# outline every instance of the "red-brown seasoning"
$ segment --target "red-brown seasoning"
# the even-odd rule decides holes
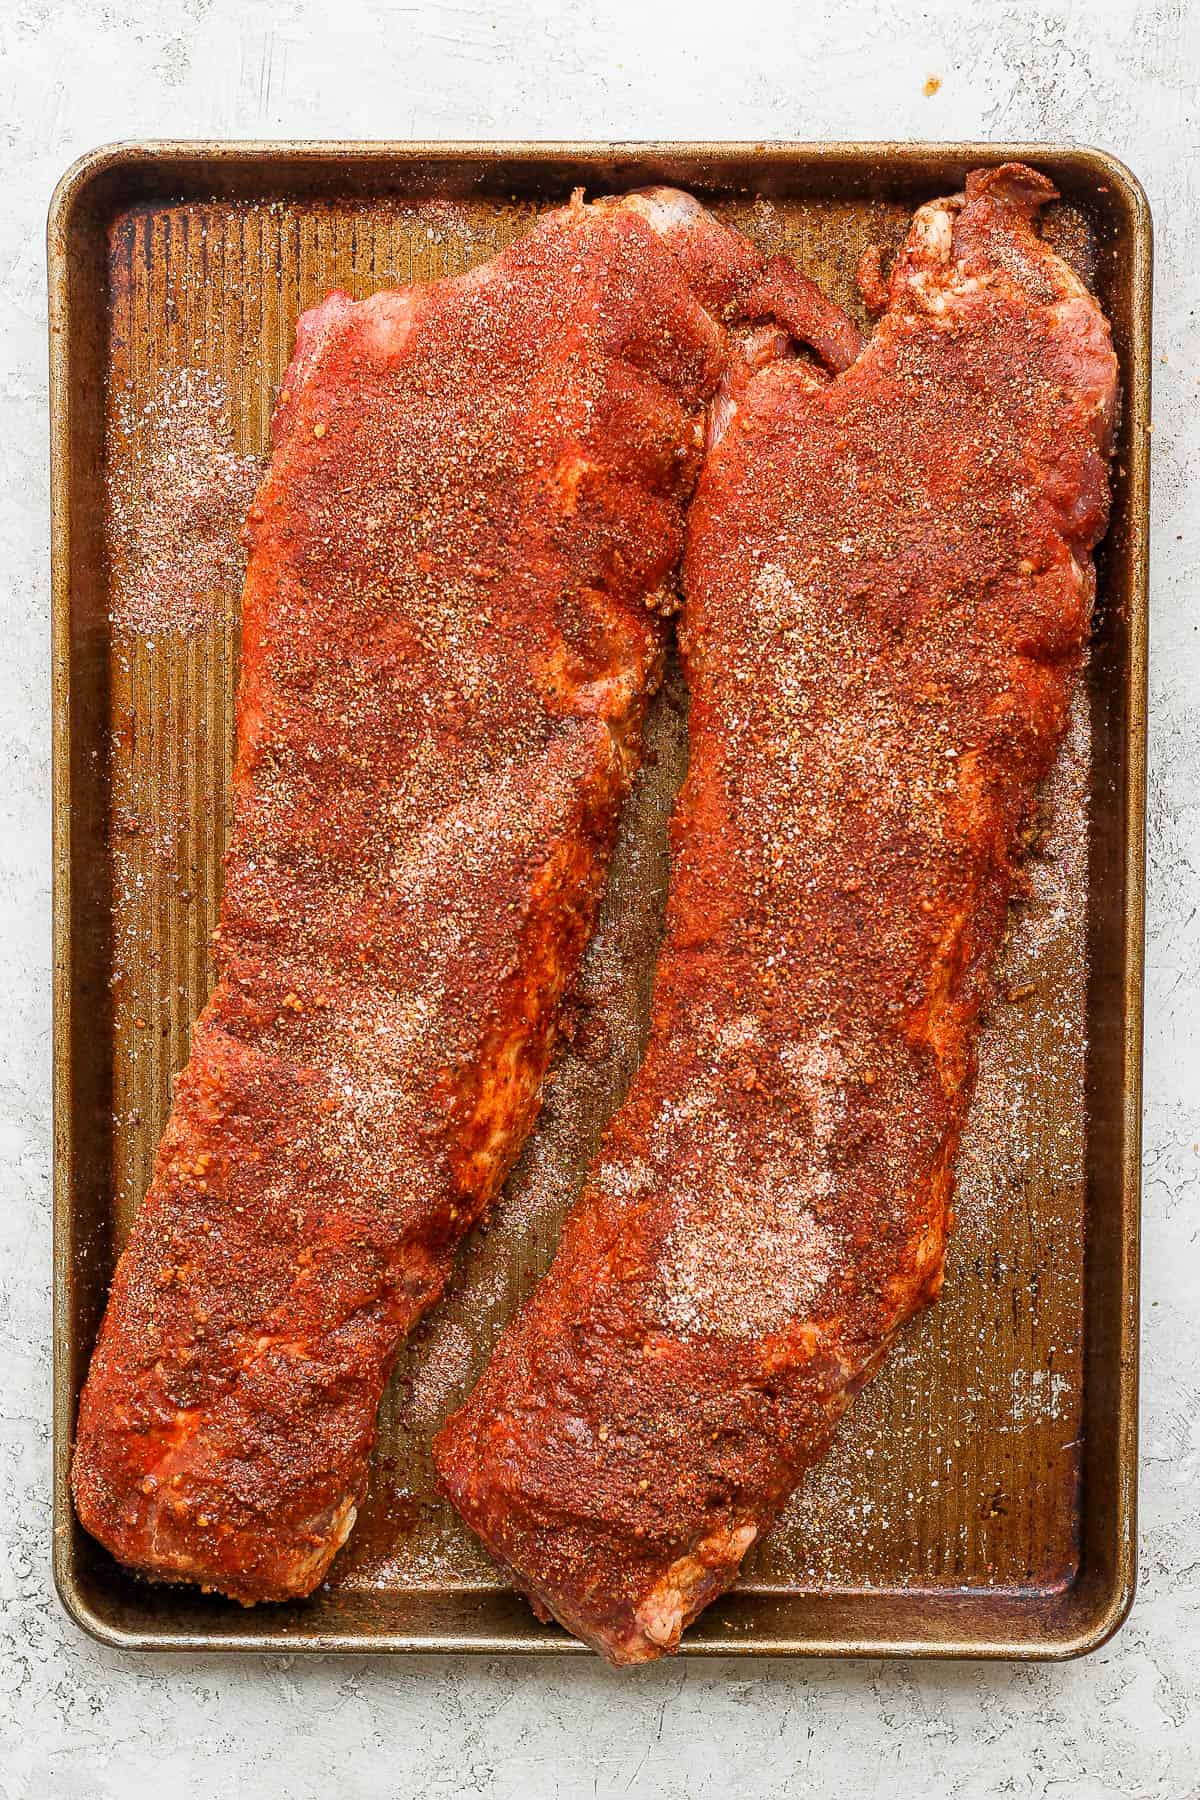
[[[568,1224],[554,1266],[435,1445],[442,1482],[461,1513],[534,1601],[618,1664],[673,1650],[688,1622],[732,1581],[904,1321],[939,1291],[951,1209],[953,1162],[973,1079],[975,1029],[1035,794],[1062,732],[1087,637],[1095,581],[1090,552],[1104,530],[1116,365],[1101,311],[1032,227],[1053,188],[1033,171],[1010,167],[970,178],[965,197],[922,208],[891,277],[888,312],[859,361],[831,382],[795,358],[776,360],[736,387],[690,515],[681,634],[692,696],[690,769],[673,825],[674,872],[647,1059]]]

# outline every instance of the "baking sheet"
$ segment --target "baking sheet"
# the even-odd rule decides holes
[[[193,1018],[207,995],[228,803],[240,577],[236,524],[262,462],[273,395],[290,355],[296,314],[336,285],[355,295],[472,266],[581,182],[593,193],[659,178],[682,180],[769,251],[783,249],[862,319],[851,275],[865,243],[896,244],[915,205],[1005,149],[802,147],[787,150],[377,149],[161,147],[102,155],[63,188],[50,227],[55,373],[58,1276],[56,1567],[65,1602],[87,1627],[120,1643],[306,1648],[570,1648],[564,1634],[536,1623],[434,1490],[427,1442],[471,1384],[504,1322],[546,1265],[594,1144],[639,1060],[667,877],[666,816],[686,764],[686,690],[673,669],[650,719],[647,764],[627,810],[604,909],[542,1117],[488,1228],[467,1248],[453,1292],[404,1350],[385,1405],[369,1495],[330,1581],[309,1603],[248,1613],[217,1599],[135,1583],[78,1529],[64,1484],[75,1400],[115,1256],[144,1190]],[[684,1648],[1062,1654],[1100,1640],[1127,1607],[1133,1581],[1137,1060],[1140,1019],[1140,793],[1144,604],[1144,440],[1149,233],[1136,187],[1103,157],[1023,148],[1069,196],[1047,219],[1048,234],[1098,288],[1116,324],[1126,396],[1114,529],[1104,561],[1096,648],[1063,754],[1047,788],[1029,899],[1015,913],[981,1050],[943,1300],[910,1328],[771,1537],[747,1563],[741,1585],[689,1632]]]

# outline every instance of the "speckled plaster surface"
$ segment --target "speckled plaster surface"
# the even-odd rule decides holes
[[[1200,645],[1196,593],[1200,508],[1200,340],[1195,313],[1199,168],[1200,9],[1185,0],[1064,0],[1050,7],[1013,0],[710,4],[708,0],[430,0],[0,0],[0,127],[4,178],[0,228],[0,951],[5,1009],[0,1069],[0,1796],[367,1797],[656,1795],[661,1800],[795,1794],[1160,1797],[1200,1796],[1200,1405],[1200,1245]],[[97,1648],[61,1613],[49,1576],[50,1013],[47,434],[43,221],[53,182],[75,155],[103,140],[140,136],[1019,137],[1088,140],[1121,154],[1146,183],[1156,215],[1158,253],[1150,828],[1141,1589],[1130,1623],[1092,1659],[1061,1667],[676,1662],[621,1679],[585,1662],[139,1658]]]

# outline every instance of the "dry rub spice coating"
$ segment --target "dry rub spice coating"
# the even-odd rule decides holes
[[[690,769],[673,824],[674,869],[648,1056],[566,1228],[558,1259],[436,1447],[441,1479],[460,1511],[535,1602],[618,1663],[673,1650],[686,1624],[731,1582],[903,1322],[938,1292],[951,1213],[953,1161],[973,1077],[973,1036],[1038,785],[1053,757],[1084,652],[1095,588],[1091,552],[1104,529],[1116,369],[1107,325],[1093,300],[1035,233],[1036,212],[1054,190],[1032,171],[1011,167],[971,177],[964,196],[922,208],[890,278],[886,314],[862,356],[834,380],[785,355],[734,384],[690,515],[681,634],[692,698]]]
[[[555,213],[491,263],[457,279],[353,301],[337,293],[303,318],[274,421],[274,463],[250,513],[232,835],[217,950],[220,980],[196,1028],[149,1191],[119,1269],[80,1408],[72,1484],[81,1521],[124,1562],[154,1577],[197,1581],[248,1602],[310,1592],[350,1530],[363,1489],[380,1393],[401,1338],[444,1287],[455,1247],[498,1188],[534,1116],[558,1010],[590,928],[621,802],[638,759],[643,710],[660,674],[662,624],[651,603],[674,577],[710,399],[727,357],[720,311],[758,270],[755,255],[683,197],[662,192]]]

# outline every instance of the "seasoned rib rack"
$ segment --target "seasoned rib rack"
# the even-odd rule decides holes
[[[72,1485],[82,1523],[123,1561],[153,1577],[196,1581],[247,1602],[304,1595],[318,1583],[355,1521],[382,1388],[401,1338],[444,1287],[455,1247],[499,1186],[535,1113],[559,1004],[588,935],[621,801],[638,758],[642,713],[659,676],[662,625],[648,605],[673,579],[705,416],[727,352],[720,312],[757,271],[757,257],[685,196],[659,191],[554,213],[494,261],[459,278],[353,302],[340,292],[303,317],[274,421],[274,462],[250,516],[232,831],[218,945],[219,982],[197,1025],[149,1191],[119,1268],[80,1409]]]
[[[481,1383],[435,1444],[441,1479],[458,1510],[536,1604],[619,1664],[674,1650],[686,1625],[729,1584],[905,1321],[939,1291],[951,1212],[953,1161],[973,1078],[973,1035],[1038,785],[1051,762],[1084,652],[1094,591],[1091,551],[1104,530],[1117,367],[1097,304],[1038,237],[1033,222],[1054,189],[1032,170],[1011,166],[971,176],[964,196],[922,207],[889,280],[885,315],[861,357],[832,381],[753,333],[746,364],[713,413],[717,432],[690,518],[681,637],[692,695],[690,768],[673,826],[675,864],[648,1053],[541,1288],[503,1337]]]

